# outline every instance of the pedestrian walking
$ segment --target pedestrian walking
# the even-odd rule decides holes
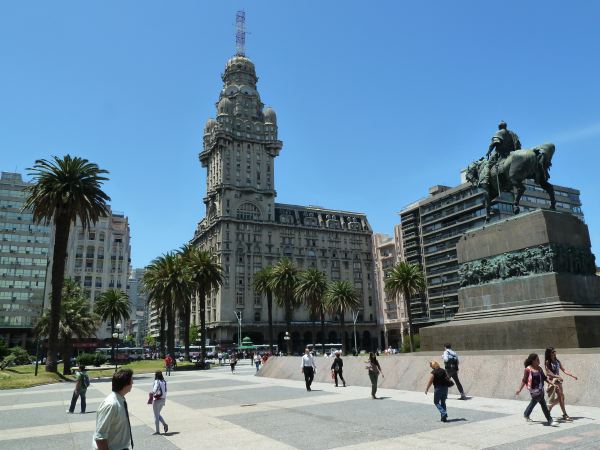
[[[86,408],[86,391],[90,384],[90,380],[88,374],[84,365],[79,365],[79,372],[76,372],[76,383],[71,401],[70,406],[66,413],[74,413],[74,412],[78,398],[81,398],[80,406],[81,410],[81,414],[85,414]]]
[[[517,397],[525,385],[531,394],[531,400],[524,413],[524,417],[527,422],[532,422],[530,416],[536,404],[539,403],[546,418],[548,424],[554,426],[559,424],[552,418],[546,403],[544,389],[544,382],[548,380],[541,367],[539,358],[537,354],[531,353],[525,361],[525,368],[523,377],[520,385],[516,393]]]
[[[305,353],[302,357],[301,370],[304,375],[306,387],[307,391],[311,391],[311,385],[313,380],[316,373],[316,366],[314,358],[311,354],[309,349],[305,347]]]
[[[455,383],[458,390],[459,390],[460,396],[459,400],[467,400],[463,387],[460,381],[458,376],[459,366],[459,361],[457,353],[451,348],[451,344],[447,343],[445,346],[445,350],[442,356],[444,363],[446,372],[449,378],[451,378]]]
[[[371,395],[373,399],[377,399],[376,395],[377,389],[378,377],[380,373],[384,377],[382,372],[381,367],[374,353],[371,352],[369,356],[367,363],[366,370],[367,368],[369,376],[371,383]]]
[[[93,448],[97,450],[130,449],[134,447],[132,436],[127,403],[124,397],[132,390],[133,380],[133,371],[129,369],[119,369],[114,374],[112,378],[112,391],[99,406],[97,412],[95,432],[93,436]]]
[[[165,366],[165,370],[168,376],[172,375],[171,374],[172,367],[173,363],[173,360],[170,354],[167,354],[164,360]]]
[[[442,369],[437,361],[432,360],[428,363],[432,370],[425,391],[426,396],[432,383],[434,387],[434,397],[433,401],[440,414],[442,422],[447,422],[448,415],[447,410],[446,403],[448,392],[448,388],[455,384],[450,379],[445,369]]]
[[[259,370],[261,362],[261,358],[257,351],[254,357],[254,361],[257,373]]]
[[[161,422],[164,428],[164,433],[168,433],[168,426],[161,414],[161,411],[165,405],[167,394],[167,384],[161,371],[155,371],[155,378],[151,393],[153,397],[153,409],[155,421],[155,434],[160,434],[160,424]]]
[[[346,387],[345,381],[343,377],[343,361],[341,357],[341,353],[338,351],[332,364],[331,369],[335,382],[335,386],[338,387],[338,376],[343,383],[343,386]]]
[[[556,356],[556,350],[552,347],[548,347],[545,352],[545,365],[547,377],[555,384],[549,386],[548,391],[550,401],[549,412],[557,404],[559,404],[563,413],[563,420],[569,422],[573,421],[566,412],[563,385],[564,380],[560,375],[560,371],[561,371],[575,380],[579,379],[576,376],[566,370]]]
[[[237,363],[237,356],[234,354],[230,356],[229,361],[230,366],[232,375],[234,372],[235,374],[235,367]]]

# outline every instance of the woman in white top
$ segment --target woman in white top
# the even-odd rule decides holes
[[[155,378],[152,391],[154,399],[153,404],[153,408],[155,419],[155,426],[156,430],[155,434],[160,434],[159,423],[163,423],[164,431],[166,434],[168,431],[168,425],[163,418],[160,413],[165,404],[167,393],[167,384],[165,380],[161,371],[155,371]]]

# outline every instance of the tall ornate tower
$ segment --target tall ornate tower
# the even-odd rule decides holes
[[[228,61],[222,78],[224,85],[216,105],[218,117],[207,120],[204,132],[204,146],[200,156],[201,165],[207,168],[207,194],[205,198],[207,226],[222,218],[257,219],[263,222],[274,221],[274,199],[276,195],[274,187],[274,159],[282,148],[282,142],[277,139],[277,122],[275,112],[268,106],[265,110],[256,87],[257,79],[254,63],[244,56],[237,55]]]

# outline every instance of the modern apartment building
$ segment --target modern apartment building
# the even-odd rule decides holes
[[[423,269],[427,283],[427,291],[414,296],[410,301],[413,323],[418,326],[422,326],[449,320],[458,310],[458,267],[456,251],[456,244],[462,233],[485,224],[485,213],[482,191],[468,183],[464,181],[457,187],[435,186],[430,189],[429,196],[406,207],[400,212],[401,224],[402,258],[408,262],[417,264]],[[555,185],[557,204],[557,210],[571,213],[583,220],[579,191],[572,188]],[[521,200],[523,212],[549,207],[550,202],[547,193],[529,179],[526,183],[526,191]],[[495,213],[491,221],[496,221],[512,215],[512,194],[503,193],[493,207]]]
[[[265,298],[253,291],[251,285],[254,273],[264,267],[272,265],[284,257],[291,259],[299,268],[317,268],[325,272],[330,280],[350,280],[360,293],[361,305],[357,322],[358,346],[367,350],[381,345],[377,320],[377,301],[375,288],[371,228],[364,214],[317,207],[275,203],[275,160],[284,145],[279,139],[276,114],[271,107],[265,108],[256,87],[258,79],[253,62],[241,54],[228,60],[222,77],[224,84],[219,96],[216,119],[208,119],[204,132],[204,146],[200,156],[201,165],[207,169],[205,205],[207,214],[198,224],[192,243],[215,254],[225,271],[225,283],[217,293],[212,292],[206,303],[208,338],[220,344],[229,344],[238,341],[238,321],[235,313],[242,315],[242,337],[250,336],[256,344],[267,340],[267,315]],[[275,334],[280,348],[284,348],[286,332],[290,333],[295,351],[312,342],[338,343],[345,338],[349,349],[353,346],[352,327],[348,326],[345,336],[341,336],[335,315],[328,316],[326,336],[312,336],[315,329],[305,306],[295,311],[292,329],[286,329],[283,310],[277,307],[274,312]],[[194,308],[194,320],[199,323],[199,310]],[[346,312],[346,321],[351,325],[351,312]]]
[[[19,173],[2,172],[0,178],[0,231],[1,235],[0,248],[0,337],[10,346],[17,345],[25,347],[32,341],[32,327],[41,313],[46,283],[48,256],[50,252],[52,234],[49,226],[34,224],[31,213],[22,209],[26,195],[24,189],[27,185]]]

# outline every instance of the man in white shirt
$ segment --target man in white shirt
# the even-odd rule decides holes
[[[311,355],[310,350],[306,347],[305,353],[302,357],[301,369],[303,374],[304,374],[306,386],[307,391],[311,391],[311,386],[314,376],[316,372],[316,367],[313,356]]]
[[[105,399],[98,408],[97,412],[96,427],[93,437],[93,441],[94,449],[101,450],[123,450],[133,448],[133,442],[129,417],[125,396],[131,391],[133,383],[133,372],[129,369],[120,369],[113,375],[112,382],[112,391]]]

